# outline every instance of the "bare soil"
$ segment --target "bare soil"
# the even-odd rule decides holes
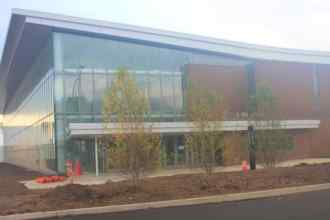
[[[37,173],[29,172],[11,165],[0,163],[0,215],[38,211],[57,210],[64,209],[121,204],[177,199],[234,193],[269,189],[293,186],[297,186],[330,182],[330,164],[308,165],[285,168],[262,169],[245,173],[240,172],[220,173],[216,173],[210,177],[206,178],[203,174],[195,174],[179,175],[168,177],[149,178],[143,181],[137,189],[132,186],[129,181],[125,181],[95,186],[84,186],[73,184],[49,190],[41,190],[33,191],[25,189],[18,181],[23,179],[35,177]]]
[[[0,197],[4,196],[8,196],[24,194],[29,192],[20,181],[26,180],[30,180],[36,177],[41,175],[40,173],[24,169],[23,168],[12,165],[5,163],[0,163]]]

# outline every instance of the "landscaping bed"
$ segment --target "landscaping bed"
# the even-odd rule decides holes
[[[29,190],[26,189],[23,184],[19,182],[25,180],[30,180],[43,174],[36,172],[21,168],[10,164],[4,163],[0,163],[0,197],[5,196],[14,196],[29,193]]]
[[[11,197],[6,193],[0,193],[0,215],[5,215],[17,213],[52,210],[66,209],[98,206],[167,200],[215,195],[244,192],[303,185],[326,183],[330,181],[330,164],[306,165],[287,168],[262,169],[245,173],[239,172],[217,173],[210,177],[206,180],[202,174],[191,174],[151,178],[144,180],[138,189],[134,189],[127,180],[125,181],[94,186],[69,185],[49,190],[23,190],[24,186],[20,185],[16,190],[20,193],[15,193],[9,180],[5,180],[1,172],[3,164],[0,164],[0,181],[1,191],[12,191]],[[29,176],[23,173],[21,177],[11,177],[12,183],[23,178],[33,177],[33,173]],[[15,185],[20,184],[16,182]]]

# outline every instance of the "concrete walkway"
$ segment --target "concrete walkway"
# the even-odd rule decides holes
[[[298,165],[303,163],[310,164],[317,164],[326,163],[330,163],[330,158],[308,158],[310,159],[305,159],[291,160],[282,162],[278,164],[278,167],[290,167]]]
[[[29,189],[41,189],[54,188],[58,186],[62,186],[71,183],[79,184],[84,185],[95,185],[104,184],[109,181],[113,182],[117,182],[122,181],[127,179],[127,175],[119,173],[113,173],[111,174],[107,174],[99,176],[95,176],[94,174],[86,174],[82,176],[73,178],[73,181],[69,179],[63,182],[55,183],[41,184],[37,183],[33,180],[29,181],[23,181],[24,185]],[[180,169],[175,169],[159,170],[146,176],[150,178],[165,176],[172,176],[182,174],[195,174],[203,172],[203,170],[198,168],[193,169],[185,168]],[[286,161],[279,164],[278,163],[278,167],[290,167],[298,165],[303,163],[308,164],[313,164],[330,163],[330,158],[310,158],[308,159],[303,159]],[[215,167],[215,172],[230,172],[241,171],[241,166],[237,165],[238,166]],[[257,169],[263,169],[263,166],[257,166]]]
[[[111,180],[110,175],[104,175],[96,177],[95,175],[86,174],[78,177],[68,178],[64,181],[62,182],[48,183],[42,184],[38,183],[34,180],[24,181],[20,181],[29,189],[33,189],[31,190],[38,189],[47,189],[54,188],[56,187],[74,183],[74,184],[87,185],[99,185],[104,184]]]

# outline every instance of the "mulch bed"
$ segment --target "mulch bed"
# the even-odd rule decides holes
[[[269,189],[293,186],[297,186],[330,182],[330,164],[308,165],[286,168],[263,169],[249,172],[245,174],[241,172],[217,173],[206,179],[203,174],[196,174],[178,175],[170,177],[160,177],[147,179],[136,189],[132,187],[129,181],[125,181],[95,186],[84,186],[72,184],[50,190],[32,191],[26,189],[22,190],[22,184],[17,189],[18,193],[16,193],[16,187],[12,188],[22,178],[34,177],[33,173],[27,174],[22,171],[16,171],[17,167],[12,168],[22,177],[12,177],[5,181],[2,172],[4,164],[0,164],[0,185],[3,192],[7,191],[12,193],[10,199],[6,193],[0,193],[0,215],[4,215],[27,212],[65,209],[120,204],[177,199],[234,193]]]
[[[13,196],[23,194],[28,192],[29,190],[26,189],[23,184],[19,183],[19,181],[28,180],[30,180],[43,174],[36,172],[21,168],[10,164],[4,163],[0,163],[0,197],[3,196]]]

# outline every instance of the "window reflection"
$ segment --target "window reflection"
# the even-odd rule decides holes
[[[115,76],[117,70],[93,70],[89,69],[77,73],[67,71],[61,74],[57,73],[58,77],[63,78],[64,94],[63,100],[65,104],[59,104],[59,106],[65,105],[65,111],[60,111],[61,108],[56,108],[60,114],[68,114],[76,117],[76,122],[80,118],[85,121],[95,120],[96,121],[102,121],[102,103],[106,89],[111,87],[111,83]],[[149,102],[150,110],[150,116],[155,119],[160,120],[167,120],[168,117],[174,117],[175,114],[181,114],[182,102],[182,77],[180,73],[176,73],[156,71],[150,71],[128,70],[134,77],[138,86],[142,89]]]
[[[63,74],[63,77],[69,77],[64,73],[69,72],[77,75],[81,71],[82,73],[79,85],[79,93],[73,102],[78,102],[79,104],[73,104],[75,108],[61,113],[77,112],[81,120],[89,117],[92,120],[101,121],[100,115],[102,110],[101,102],[105,88],[110,86],[116,71],[120,68],[126,68],[129,72],[135,76],[138,84],[148,98],[151,110],[151,115],[154,119],[159,121],[176,120],[182,115],[183,101],[183,79],[182,81],[184,67],[188,64],[229,65],[238,64],[242,64],[246,61],[205,53],[140,44],[111,39],[95,38],[86,36],[60,33],[55,33],[54,37],[61,47],[58,51],[55,45],[58,56],[54,58],[60,60],[59,65],[55,66],[56,74]],[[72,89],[72,85],[68,83],[64,89],[68,90]]]
[[[64,102],[65,100],[65,111],[69,113],[79,113],[79,91],[78,93],[79,87],[79,79],[78,75],[69,74],[64,77],[64,81],[65,95]]]
[[[136,43],[115,39],[107,39],[78,35],[62,33],[53,33],[54,41],[55,67],[56,77],[61,77],[63,82],[59,87],[56,83],[56,129],[57,147],[59,164],[64,163],[67,148],[71,143],[66,135],[65,130],[70,122],[102,122],[102,101],[106,88],[110,88],[112,82],[115,76],[115,72],[120,68],[124,68],[135,77],[137,84],[144,92],[149,101],[150,109],[150,120],[157,121],[174,121],[183,119],[184,87],[185,68],[187,64],[230,65],[237,64],[243,66],[245,61],[207,53],[185,50],[170,48],[161,45],[153,46],[141,43]],[[59,170],[64,170],[63,165]],[[73,83],[78,80],[79,83]]]
[[[95,73],[94,78],[95,91],[94,92],[95,95],[94,100],[94,110],[95,114],[101,114],[102,112],[102,103],[103,97],[105,93],[107,86],[107,75],[102,73],[100,74]]]
[[[24,79],[19,85],[7,108],[3,119],[6,157],[10,161],[19,165],[29,167],[33,169],[39,169],[46,170],[50,169],[55,170],[55,147],[53,142],[54,108],[53,98],[54,78],[54,72],[51,71],[52,65],[52,52],[50,40],[41,51],[31,66]]]
[[[160,78],[158,74],[153,73],[149,75],[149,96],[150,108],[152,112],[153,115],[158,115],[160,114],[161,106],[160,104],[161,90]]]
[[[161,84],[162,94],[160,104],[161,102],[161,110],[164,115],[168,114],[170,115],[175,113],[174,98],[173,94],[174,88],[174,84],[173,80],[174,80],[173,76],[169,74],[164,74],[162,75],[161,76]]]
[[[94,81],[93,83],[94,77],[93,79],[93,74],[89,73],[82,73],[79,81],[80,81],[79,87],[78,92],[79,90],[79,104],[80,110],[79,108],[80,113],[92,113],[93,111],[93,100],[94,94],[93,87]]]

